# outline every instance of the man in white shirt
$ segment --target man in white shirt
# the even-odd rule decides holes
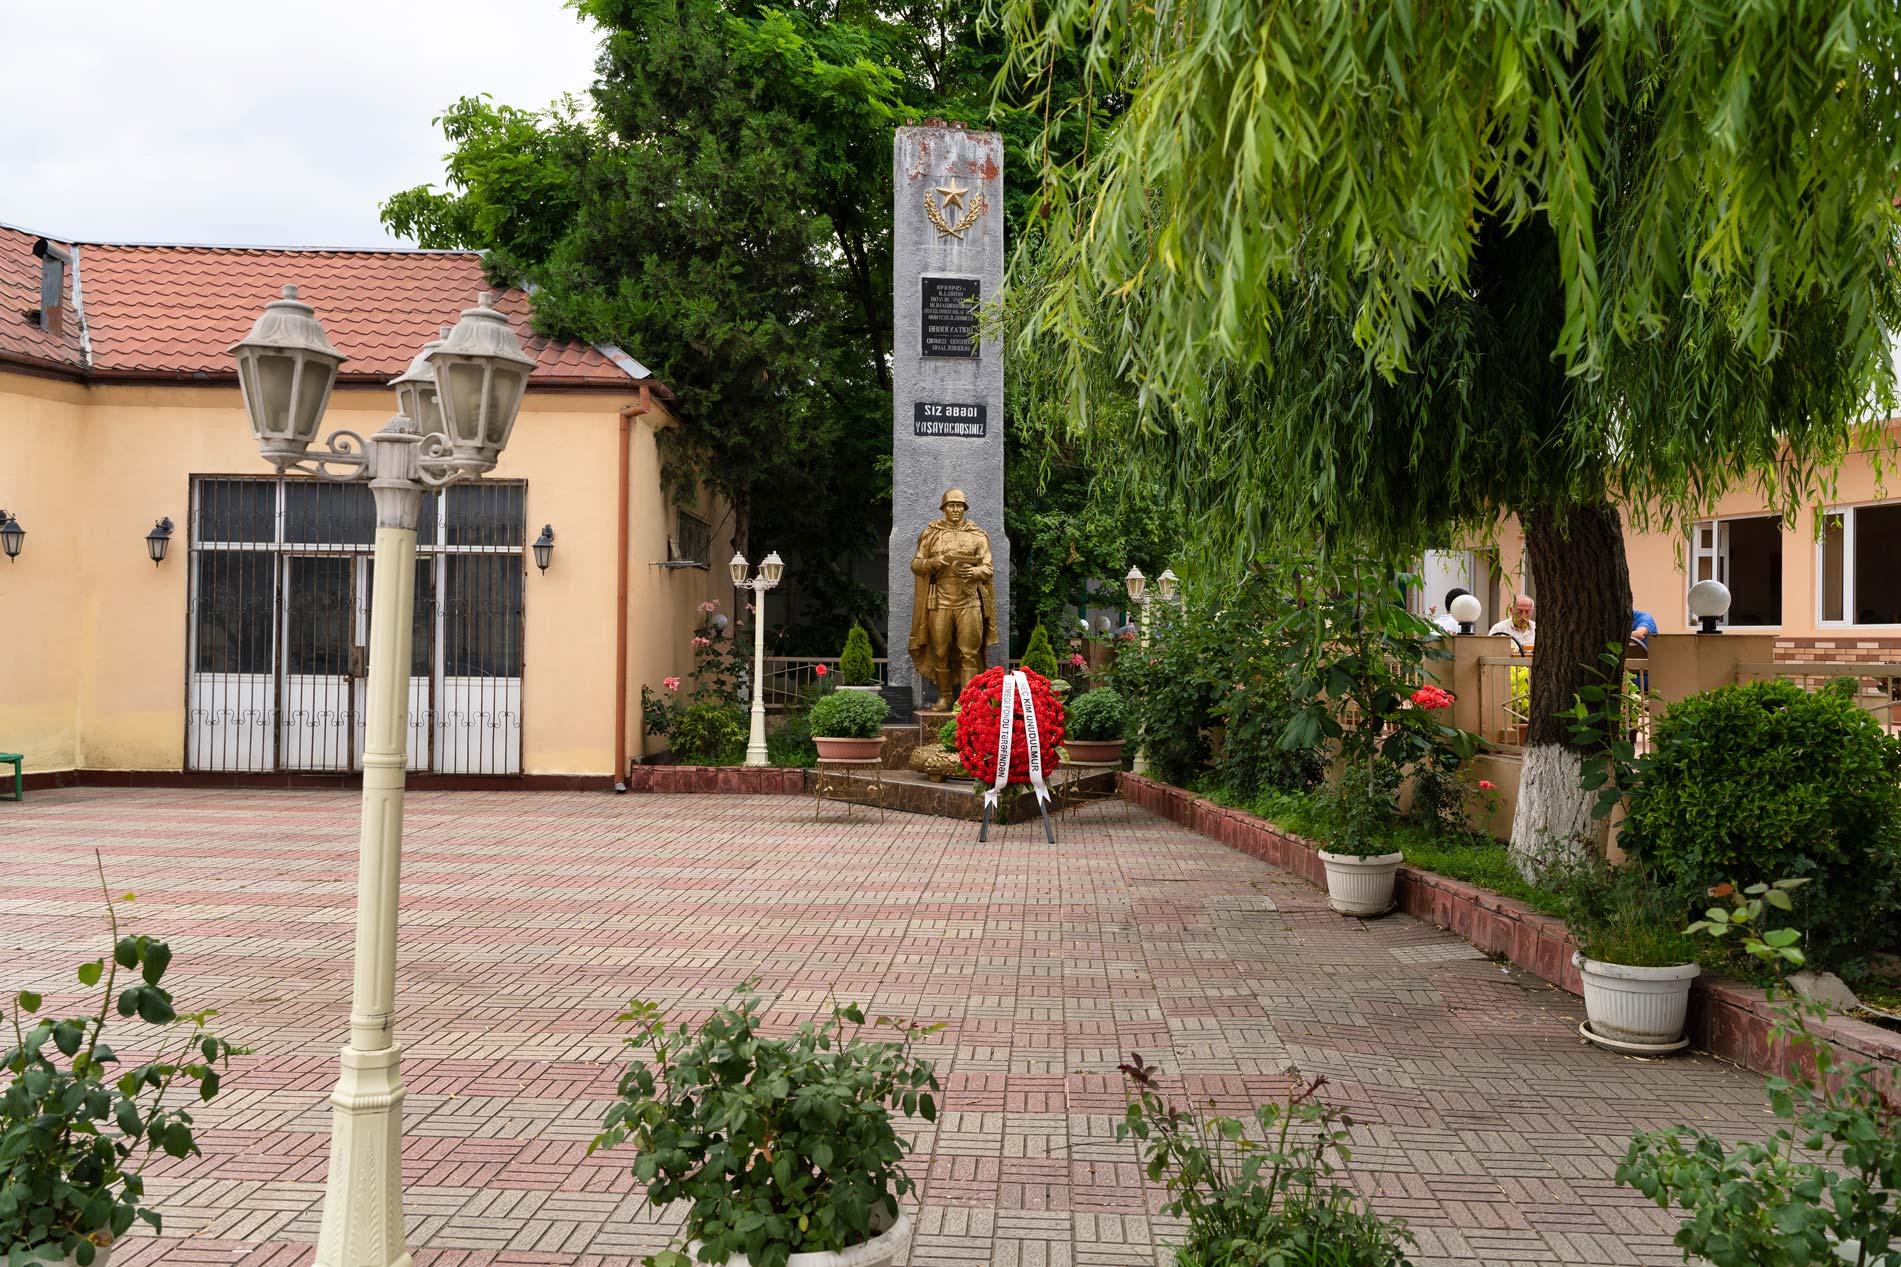
[[[1488,632],[1494,636],[1505,636],[1511,638],[1516,645],[1518,654],[1530,654],[1533,650],[1535,639],[1534,600],[1528,596],[1520,595],[1512,603],[1509,617],[1494,624]]]
[[[1450,614],[1451,605],[1456,599],[1470,592],[1462,587],[1454,587],[1444,595],[1444,607],[1431,617],[1432,622],[1447,634],[1458,634],[1460,630],[1460,622]]]

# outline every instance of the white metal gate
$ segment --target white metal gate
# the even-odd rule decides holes
[[[349,771],[360,769],[366,719],[363,712],[370,603],[375,579],[373,501],[367,488],[296,478],[200,478],[193,480],[186,757],[191,771]],[[426,496],[419,530],[408,727],[408,765],[411,770],[467,774],[520,773],[525,484],[517,481],[486,481]]]

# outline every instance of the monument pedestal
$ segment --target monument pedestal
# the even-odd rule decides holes
[[[937,741],[938,734],[944,723],[952,719],[955,715],[953,710],[919,709],[916,713],[922,733],[922,742],[932,743]]]

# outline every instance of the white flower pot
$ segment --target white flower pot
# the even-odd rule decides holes
[[[1574,952],[1573,963],[1580,969],[1588,1026],[1587,1037],[1607,1040],[1606,1045],[1620,1044],[1627,1047],[1668,1048],[1681,1045],[1691,984],[1701,969],[1696,963],[1655,967],[1636,967],[1596,961]]]
[[[788,1267],[893,1267],[907,1254],[912,1237],[912,1225],[907,1215],[901,1210],[895,1222],[872,1240],[838,1251],[794,1253],[789,1256]],[[751,1267],[749,1259],[743,1254],[735,1254],[727,1260],[726,1267]],[[687,1248],[688,1258],[698,1264],[699,1242],[690,1242]]]
[[[1397,867],[1403,860],[1403,854],[1399,852],[1364,857],[1320,851],[1319,856],[1325,867],[1330,907],[1341,914],[1357,916],[1382,915],[1392,908]]]
[[[57,1250],[44,1249],[36,1251],[27,1261],[37,1264],[43,1263],[50,1267],[54,1264],[60,1264],[64,1267],[77,1267],[77,1258],[74,1254],[60,1255]],[[112,1246],[96,1247],[92,1267],[107,1267],[113,1248]]]

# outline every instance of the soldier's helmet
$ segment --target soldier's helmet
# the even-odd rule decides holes
[[[968,500],[962,489],[953,488],[946,491],[940,501],[940,511],[944,510],[952,500],[962,504],[968,509]]]

